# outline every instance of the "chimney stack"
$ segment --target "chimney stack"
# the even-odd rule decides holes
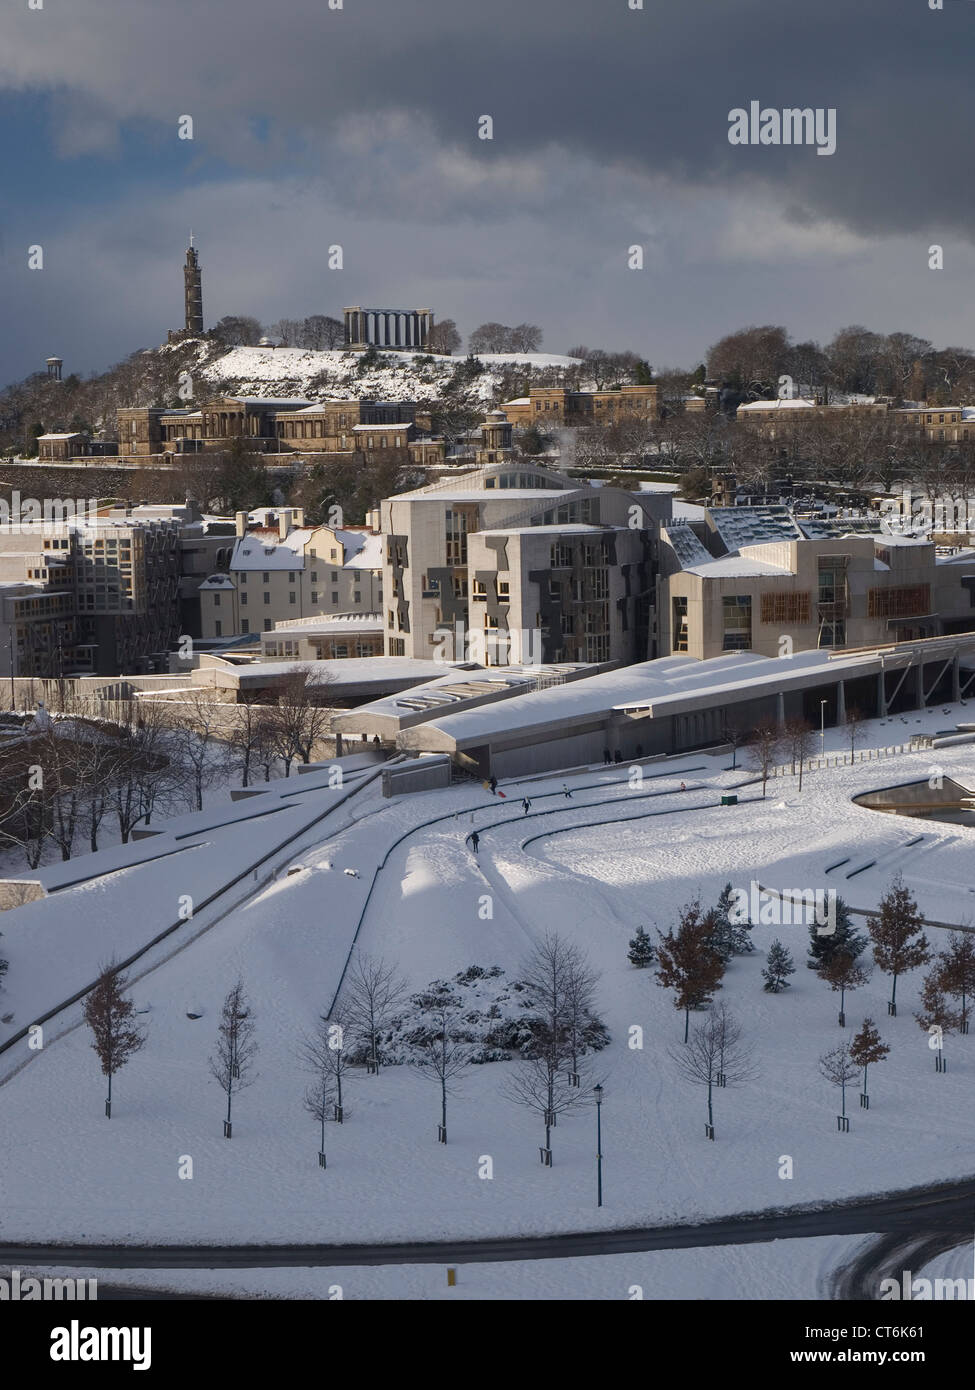
[[[237,511],[235,515],[235,533],[238,538],[245,536],[247,532],[248,513],[245,511]]]

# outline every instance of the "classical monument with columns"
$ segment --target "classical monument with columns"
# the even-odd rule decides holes
[[[380,310],[352,306],[344,309],[345,345],[348,350],[365,351],[371,346],[398,349],[428,349],[429,337],[434,321],[433,312],[428,309],[398,310],[394,309]]]

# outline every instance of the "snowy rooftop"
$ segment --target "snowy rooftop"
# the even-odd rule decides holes
[[[769,401],[756,401],[743,404],[738,407],[738,414],[746,412],[757,413],[780,410],[812,408],[817,404],[815,400],[803,398],[779,398]]]
[[[710,508],[709,516],[721,540],[728,551],[734,551],[744,545],[764,542],[801,539],[803,534],[786,506],[763,506],[757,507]]]
[[[351,632],[374,632],[383,630],[383,620],[381,614],[365,614],[343,613],[276,623],[271,631],[260,634],[263,640],[284,637],[322,636],[336,634],[347,635]]]
[[[686,572],[702,577],[715,579],[728,578],[790,575],[794,572],[787,566],[782,566],[761,559],[750,558],[746,553],[716,558],[709,557],[706,561],[684,566]]]
[[[674,551],[681,565],[685,569],[692,565],[707,564],[712,558],[703,543],[688,524],[677,524],[665,526],[665,537]]]

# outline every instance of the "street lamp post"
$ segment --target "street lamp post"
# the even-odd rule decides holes
[[[820,703],[821,707],[821,754],[825,757],[825,709],[828,702],[826,699],[821,699]]]
[[[597,1206],[602,1207],[602,1163],[601,1140],[601,1106],[605,1088],[598,1082],[593,1089],[597,1112]]]

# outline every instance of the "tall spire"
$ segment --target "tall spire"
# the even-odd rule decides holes
[[[187,251],[184,270],[185,308],[185,331],[197,334],[203,334],[202,275],[198,255],[195,249],[192,230],[190,236],[190,245]]]

